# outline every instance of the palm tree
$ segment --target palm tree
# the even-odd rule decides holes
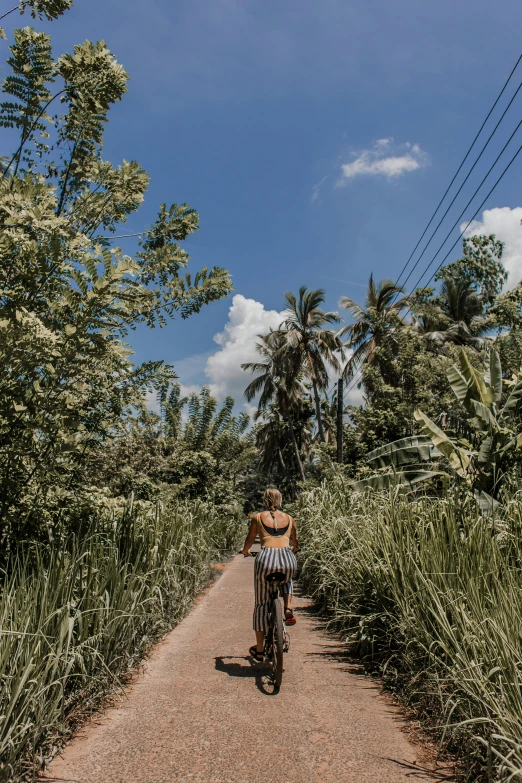
[[[288,445],[288,430],[290,432],[298,465],[301,480],[305,481],[305,476],[302,463],[297,445],[297,441],[292,423],[288,422],[276,405],[270,405],[266,410],[258,410],[254,416],[255,421],[259,422],[254,429],[255,437],[255,443],[260,452],[259,467],[268,473],[273,472],[274,460],[276,456],[283,475],[287,476],[293,494],[295,494],[295,483],[292,473],[288,470],[283,454]]]
[[[337,446],[337,392],[335,392],[330,399],[323,399],[321,402],[321,406],[323,426],[325,437],[325,442],[330,445]]]
[[[288,470],[283,457],[284,441],[283,437],[284,423],[280,414],[275,409],[265,410],[258,410],[254,416],[255,422],[260,422],[255,428],[255,443],[260,451],[259,467],[269,474],[273,469],[273,458],[276,454],[283,475],[289,475]]]
[[[424,314],[414,320],[414,328],[440,345],[450,342],[460,345],[467,345],[481,350],[487,341],[486,334],[491,327],[484,315],[484,300],[473,284],[463,280],[457,281],[449,279],[444,279],[437,302]]]
[[[251,362],[240,364],[243,370],[258,374],[247,387],[244,392],[246,400],[250,403],[259,393],[258,408],[262,410],[266,409],[276,396],[279,386],[279,368],[275,368],[274,358],[274,354],[277,349],[277,342],[274,338],[274,331],[270,330],[269,334],[263,335],[258,335],[259,342],[256,343],[256,350],[265,361]]]
[[[295,364],[295,358],[292,358],[289,352],[283,357],[280,351],[284,341],[280,333],[272,330],[266,335],[260,335],[256,348],[265,361],[245,363],[241,365],[243,370],[258,374],[245,390],[245,397],[249,403],[259,394],[257,419],[269,408],[272,415],[266,430],[266,436],[262,442],[263,448],[268,444],[272,444],[268,450],[273,453],[274,435],[276,428],[275,420],[286,422],[291,439],[301,480],[305,480],[304,470],[295,432],[294,417],[299,415],[303,406],[303,393],[306,391],[299,377],[292,370]],[[280,449],[278,445],[278,460],[283,465]]]
[[[338,337],[348,335],[346,347],[352,349],[353,353],[346,365],[344,373],[346,378],[352,378],[356,368],[364,363],[373,364],[377,359],[377,349],[390,339],[393,345],[395,330],[405,324],[399,312],[406,307],[410,301],[408,296],[395,297],[404,294],[404,289],[389,279],[383,280],[376,284],[373,279],[373,274],[370,275],[364,306],[361,306],[349,297],[343,296],[339,302],[340,306],[349,311],[355,319],[354,323],[345,326],[339,330]]]
[[[319,438],[324,443],[324,436],[319,393],[328,387],[328,366],[339,373],[341,368],[335,352],[339,352],[343,357],[343,344],[334,331],[324,327],[330,324],[335,324],[341,321],[337,312],[324,312],[320,306],[325,302],[325,293],[322,289],[308,290],[305,285],[299,288],[299,299],[291,292],[284,293],[287,306],[284,320],[272,340],[279,342],[275,355],[276,360],[286,367],[285,382],[288,390],[296,383],[301,383],[301,375],[305,375],[312,384]]]

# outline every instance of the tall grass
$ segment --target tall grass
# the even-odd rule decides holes
[[[397,494],[365,495],[350,493],[340,477],[328,485],[303,494],[295,513],[301,524],[301,538],[305,542],[303,578],[310,591],[331,610],[334,619],[367,659],[379,664],[389,683],[401,688],[410,705],[438,726],[441,739],[459,752],[470,780],[522,781],[522,495],[506,503],[499,520],[483,519],[472,499],[457,495],[441,499],[426,498],[411,501]]]
[[[219,513],[211,506],[195,502],[162,514],[126,513],[83,538],[74,537],[59,551],[32,547],[20,553],[5,576],[0,597],[0,781],[20,780],[55,753],[61,739],[140,661],[149,648],[185,614],[195,594],[210,580],[211,561],[236,544],[240,526],[238,515]]]

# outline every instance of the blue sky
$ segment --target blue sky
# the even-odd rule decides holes
[[[74,8],[49,26],[57,55],[83,39],[103,39],[130,73],[129,94],[111,113],[104,152],[109,160],[138,159],[153,178],[144,207],[128,228],[137,231],[153,221],[158,202],[187,201],[201,213],[201,230],[187,242],[193,267],[223,265],[232,272],[236,298],[216,303],[186,322],[176,321],[160,331],[139,330],[131,339],[138,361],[162,358],[174,364],[187,387],[209,379],[220,396],[228,392],[239,395],[244,384],[238,365],[252,355],[255,334],[277,321],[284,291],[304,285],[326,289],[329,307],[336,308],[339,294],[361,299],[370,271],[378,278],[397,276],[520,52],[520,4],[514,0],[467,0],[430,3],[419,0],[194,0],[190,3],[153,0],[77,0]],[[483,228],[497,231],[509,244],[508,264],[513,283],[522,277],[521,212],[521,157],[488,203]],[[491,162],[521,117],[522,92],[494,143],[487,161]],[[470,184],[477,184],[487,167],[481,163]],[[467,198],[452,212],[453,222]]]

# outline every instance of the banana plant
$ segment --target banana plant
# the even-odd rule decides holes
[[[358,491],[363,491],[369,489],[379,491],[398,486],[403,487],[406,491],[411,491],[417,488],[417,485],[421,484],[431,479],[450,478],[446,472],[437,470],[428,470],[416,467],[409,470],[377,473],[352,483],[353,490]]]
[[[498,493],[501,481],[512,461],[514,450],[522,446],[522,434],[519,430],[519,413],[522,400],[522,378],[515,377],[506,401],[502,405],[503,382],[500,358],[496,350],[491,348],[489,352],[489,361],[485,372],[481,374],[471,363],[465,350],[461,349],[459,356],[459,366],[453,365],[448,372],[448,379],[455,395],[469,416],[468,424],[472,432],[470,440],[453,437],[441,428],[419,409],[413,413],[422,433],[430,438],[435,448],[445,456],[454,472],[476,490],[486,490],[494,495]]]
[[[423,435],[416,435],[397,440],[384,445],[373,450],[366,455],[366,461],[369,466],[374,469],[393,467],[395,469],[399,469],[406,465],[419,464],[430,462],[435,458],[441,456],[440,452],[433,443],[430,437]]]
[[[400,485],[408,491],[416,490],[420,484],[434,478],[449,478],[448,474],[438,469],[438,465],[434,461],[442,455],[427,435],[417,435],[396,440],[373,450],[366,455],[366,462],[369,468],[377,472],[352,483],[354,491],[362,491],[368,489],[379,491]]]

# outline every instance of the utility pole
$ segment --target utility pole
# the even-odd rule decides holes
[[[337,458],[337,462],[341,465],[343,462],[343,409],[344,405],[343,396],[343,379],[339,378],[337,385]]]

